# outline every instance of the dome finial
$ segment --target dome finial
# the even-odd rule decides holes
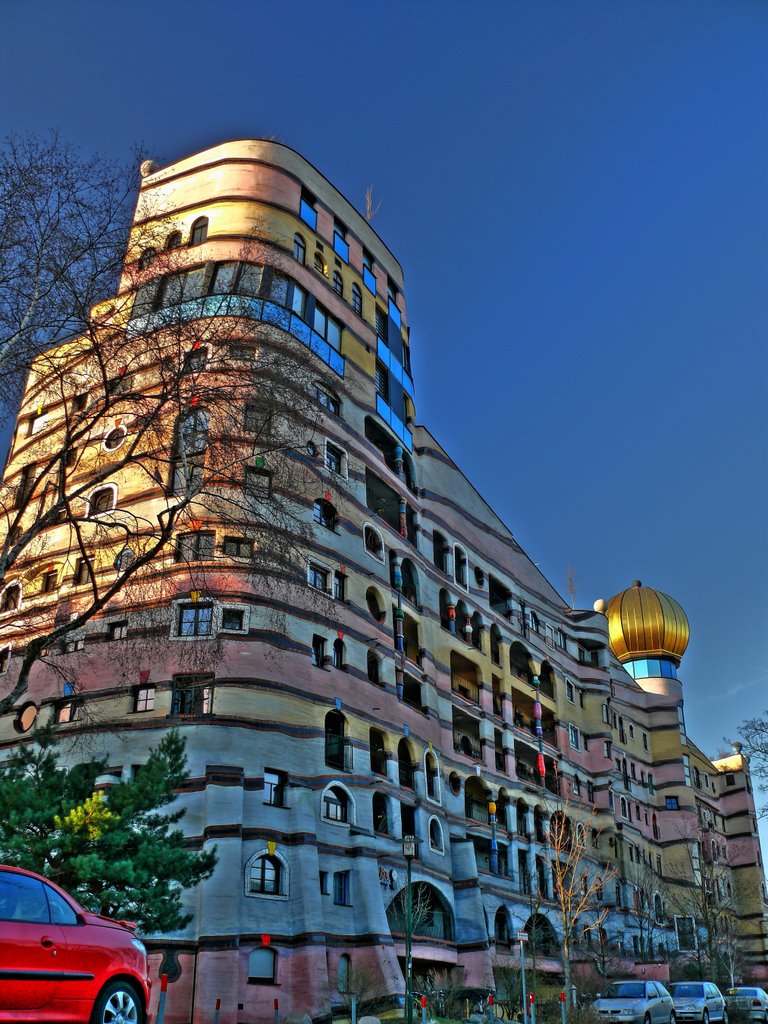
[[[688,620],[681,606],[671,597],[650,587],[644,586],[636,579],[631,587],[612,597],[608,602],[606,612],[608,619],[610,645],[615,655],[622,663],[638,659],[669,659],[678,665],[687,647],[690,633]]]

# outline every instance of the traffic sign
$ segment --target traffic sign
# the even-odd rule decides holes
[[[527,942],[529,938],[528,932],[523,931],[517,931],[517,940],[521,942]]]

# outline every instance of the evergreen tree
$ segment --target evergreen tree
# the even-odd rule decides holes
[[[185,743],[176,729],[168,732],[133,779],[113,785],[106,793],[95,790],[95,779],[107,769],[105,759],[63,768],[56,760],[56,733],[47,729],[38,731],[33,744],[18,748],[0,770],[0,861],[36,871],[61,885],[88,909],[112,917],[135,921],[144,934],[178,930],[191,919],[180,909],[183,890],[210,876],[216,863],[215,850],[197,852],[187,848],[182,831],[175,827],[184,815],[184,809],[165,810],[187,779]]]

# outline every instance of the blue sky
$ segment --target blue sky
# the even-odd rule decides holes
[[[588,606],[639,579],[676,597],[690,615],[692,640],[682,668],[690,733],[712,754],[743,718],[768,706],[766,631],[766,332],[768,317],[768,6],[761,0],[532,0],[491,3],[255,2],[60,3],[4,3],[0,11],[0,132],[57,129],[84,148],[123,158],[137,144],[162,163],[229,138],[270,135],[298,149],[359,206],[370,183],[381,205],[373,225],[405,265],[419,419],[431,428],[563,594],[568,564],[574,566],[578,604]]]

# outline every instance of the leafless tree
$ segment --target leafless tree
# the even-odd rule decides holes
[[[592,843],[593,833],[599,835],[595,827],[595,814],[567,795],[562,800],[558,809],[550,818],[548,838],[551,856],[554,896],[559,911],[562,934],[564,987],[566,992],[571,992],[571,959],[585,924],[598,935],[608,915],[608,908],[602,900],[605,885],[615,877],[615,870],[611,867],[600,868],[596,863]]]
[[[628,917],[637,929],[639,944],[639,957],[649,960],[653,958],[657,950],[657,938],[662,931],[665,919],[665,907],[668,896],[665,880],[644,859],[629,863],[626,869],[625,879],[630,889],[630,898],[628,906]]]
[[[365,190],[365,210],[364,214],[366,221],[370,222],[378,212],[381,206],[381,200],[375,203],[374,196],[374,190],[373,185],[368,185]]]
[[[760,716],[745,720],[740,727],[740,733],[749,755],[751,775],[760,781],[760,788],[765,792],[768,788],[768,710]],[[768,807],[763,807],[760,812],[763,817],[768,814]],[[723,756],[730,756],[728,752]]]
[[[41,341],[54,313],[38,314],[38,327],[5,343],[34,353],[27,390],[0,494],[0,648],[15,654],[0,691],[0,714],[9,711],[27,691],[31,667],[43,657],[55,668],[85,645],[87,624],[130,606],[144,638],[159,628],[186,636],[186,626],[168,623],[170,600],[188,595],[200,604],[190,620],[211,615],[222,573],[211,574],[213,559],[226,558],[231,575],[258,580],[276,595],[306,578],[302,550],[313,514],[331,518],[338,513],[322,496],[329,487],[324,457],[315,434],[332,387],[319,359],[281,323],[261,322],[252,311],[263,302],[285,308],[288,282],[278,269],[263,275],[264,243],[246,241],[237,262],[199,266],[186,248],[160,249],[159,236],[166,228],[158,220],[133,239],[120,288],[111,300],[93,309],[77,336],[45,349]],[[213,551],[212,525],[232,539]],[[79,295],[78,313],[85,317],[86,295]],[[267,262],[279,269],[281,256],[271,253]],[[63,312],[68,292],[56,299]]]

